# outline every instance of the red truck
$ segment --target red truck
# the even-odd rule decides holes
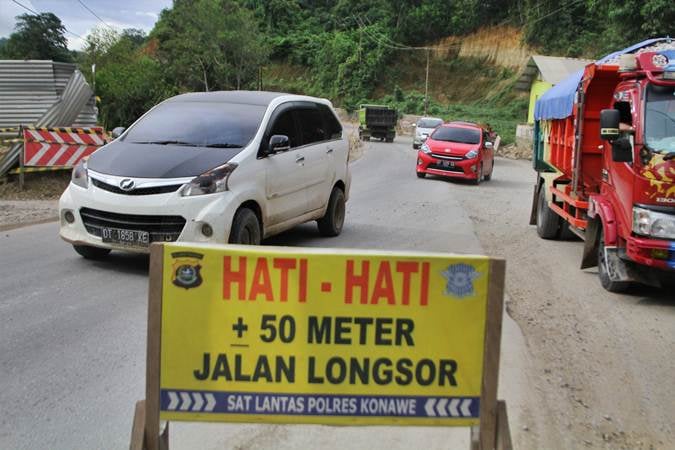
[[[664,280],[675,280],[675,42],[664,38],[649,40],[603,58],[550,89],[536,102],[533,164],[537,174],[530,224],[536,225],[539,236],[545,239],[565,238],[573,233],[585,240],[581,269],[597,266],[601,285],[610,292],[622,292],[633,283],[660,286]]]

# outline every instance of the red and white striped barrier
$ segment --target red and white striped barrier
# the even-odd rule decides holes
[[[73,167],[83,158],[91,154],[106,143],[106,136],[102,127],[93,127],[91,128],[23,128],[24,148],[24,166],[51,167]]]

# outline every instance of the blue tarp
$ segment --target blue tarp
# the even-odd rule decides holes
[[[548,90],[536,101],[534,113],[535,120],[548,119],[560,119],[569,116],[572,112],[577,88],[583,76],[584,69],[581,69]]]
[[[535,120],[548,119],[561,119],[570,116],[573,110],[576,91],[583,75],[584,70],[580,70],[554,86],[546,92],[536,101],[534,113]],[[650,39],[616,52],[599,59],[595,64],[602,64],[615,58],[620,55],[636,51],[644,47],[668,39],[666,38],[658,38],[654,39]]]

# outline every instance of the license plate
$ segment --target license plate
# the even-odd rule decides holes
[[[446,167],[454,167],[455,165],[456,164],[452,161],[440,161],[440,165]]]
[[[147,231],[133,230],[128,230],[104,227],[101,230],[102,241],[106,243],[112,243],[132,246],[149,247],[149,234]]]

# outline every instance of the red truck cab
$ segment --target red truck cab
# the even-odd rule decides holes
[[[423,178],[428,174],[470,180],[477,184],[484,180],[490,180],[494,169],[494,158],[493,143],[489,140],[487,131],[475,124],[467,122],[450,122],[437,127],[422,145],[418,153],[416,171],[418,178]]]
[[[675,50],[662,50],[665,42],[657,42],[659,50],[628,51],[609,60],[605,59],[586,67],[578,82],[570,115],[557,118],[566,111],[546,111],[544,95],[535,127],[535,150],[534,165],[538,172],[531,219],[541,237],[552,240],[572,231],[585,240],[582,268],[597,266],[601,284],[610,291],[624,291],[633,281],[657,286],[664,278],[675,279]]]

